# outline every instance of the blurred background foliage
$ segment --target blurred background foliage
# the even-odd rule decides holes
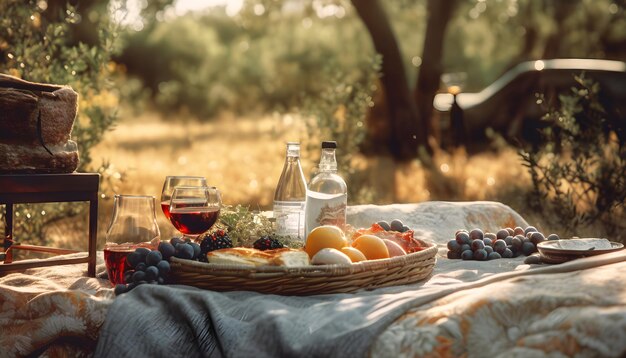
[[[365,76],[372,70],[362,60],[375,54],[366,30],[351,5],[345,1],[251,1],[243,2],[240,12],[228,14],[228,7],[217,7],[206,13],[191,13],[185,16],[175,16],[172,4],[157,12],[154,18],[142,17],[141,25],[133,24],[122,33],[123,49],[115,60],[125,67],[126,75],[141,80],[143,87],[132,87],[144,91],[161,110],[178,111],[183,108],[203,119],[209,119],[221,110],[233,111],[240,114],[252,111],[294,108],[301,105],[304,98],[318,96],[324,89],[327,77],[324,68],[328,62],[344,73],[358,72]],[[444,72],[462,71],[468,73],[466,88],[470,91],[479,90],[492,82],[506,70],[522,60],[563,57],[626,59],[626,17],[623,3],[606,0],[592,1],[472,0],[449,2],[456,7],[445,38],[443,65]],[[422,58],[422,49],[426,20],[426,1],[382,1],[400,45],[410,84],[414,83]]]
[[[130,109],[125,118],[133,118],[146,110],[157,111],[169,122],[211,123],[221,118],[294,113],[308,119],[306,130],[318,136],[339,137],[343,149],[341,165],[351,187],[351,203],[410,201],[432,199],[463,200],[486,199],[501,200],[521,210],[529,205],[509,199],[522,197],[531,189],[503,185],[498,193],[488,192],[498,175],[490,175],[480,191],[473,177],[475,163],[462,149],[451,153],[437,149],[399,169],[386,164],[374,168],[380,172],[397,170],[379,182],[391,182],[390,186],[375,189],[371,183],[378,180],[357,163],[367,137],[377,130],[370,119],[384,115],[385,101],[380,93],[380,63],[367,30],[349,0],[264,0],[212,1],[213,6],[202,10],[185,12],[181,4],[194,2],[179,0],[0,0],[0,71],[29,80],[71,85],[80,95],[80,111],[72,134],[80,147],[81,170],[98,171],[103,175],[103,198],[122,187],[125,173],[108,162],[93,163],[90,151],[116,123],[118,108]],[[465,91],[479,91],[520,61],[551,58],[572,57],[626,60],[626,0],[447,0],[440,5],[453,7],[443,40],[443,57],[435,70],[442,72],[466,72]],[[423,48],[428,19],[427,8],[437,0],[380,0],[399,45],[407,82],[413,91],[426,54]],[[392,183],[417,170],[426,172],[406,189]],[[495,153],[511,153],[503,142],[494,139]],[[309,166],[316,162],[317,150],[311,149],[304,159]],[[39,232],[40,223],[33,221],[32,227],[25,227],[23,232]],[[22,209],[36,214],[41,209]]]
[[[231,111],[238,114],[262,111],[285,110],[302,105],[304,98],[318,96],[325,89],[329,64],[346,74],[357,73],[367,77],[372,70],[364,60],[373,56],[366,35],[353,16],[344,19],[310,16],[313,8],[307,5],[294,12],[280,9],[277,5],[265,7],[262,3],[247,4],[234,16],[228,16],[225,8],[217,8],[206,14],[192,14],[150,24],[141,31],[129,31],[124,35],[125,49],[117,59],[125,67],[127,76],[138,78],[145,86],[140,88],[162,111],[175,111],[185,110],[204,120],[209,120],[221,111]]]
[[[30,80],[68,84],[82,94],[79,118],[74,133],[81,148],[82,169],[90,165],[89,150],[113,123],[115,110],[121,104],[143,109],[149,107],[167,113],[182,113],[206,122],[225,112],[239,114],[297,111],[336,85],[335,76],[345,77],[344,84],[363,83],[380,69],[372,68],[370,60],[376,55],[366,29],[350,2],[343,0],[264,0],[212,1],[213,6],[200,11],[183,12],[174,0],[31,0],[25,1],[1,0],[0,71]],[[611,0],[456,0],[443,2],[453,10],[445,35],[441,72],[466,72],[465,91],[477,91],[491,83],[506,70],[523,60],[568,57],[626,59],[626,2]],[[427,1],[392,0],[382,2],[400,47],[409,86],[413,86],[424,57],[423,47],[427,17]],[[377,89],[374,84],[369,91],[372,97]]]

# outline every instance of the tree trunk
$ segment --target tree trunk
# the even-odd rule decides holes
[[[546,13],[545,3],[535,3],[531,2],[521,7],[518,15],[520,19],[523,19],[520,25],[524,30],[523,44],[519,52],[504,69],[500,75],[510,70],[522,62],[537,59],[536,48],[541,36],[536,25],[536,21],[530,21],[535,13]]]
[[[377,0],[352,0],[352,3],[371,36],[375,50],[382,56],[382,74],[381,81],[388,109],[388,123],[390,128],[389,135],[386,141],[389,149],[394,158],[402,160],[416,158],[418,146],[427,146],[427,128],[420,117],[410,91],[404,64],[402,60],[399,47],[389,21],[383,8]]]
[[[579,8],[580,2],[579,0],[571,1],[573,0],[557,0],[553,2],[553,18],[556,24],[556,31],[550,34],[545,45],[542,58],[545,59],[551,59],[563,56],[561,42],[566,31],[565,21]]]
[[[440,84],[440,79],[442,72],[442,62],[445,31],[454,9],[456,0],[428,0],[427,11],[428,16],[421,64],[415,92],[415,102],[419,111],[419,117],[423,119],[424,123],[428,123],[428,130],[432,134],[434,124],[432,120],[433,101]]]

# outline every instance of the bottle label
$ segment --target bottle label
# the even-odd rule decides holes
[[[276,221],[276,234],[280,236],[288,236],[304,240],[304,227],[305,223],[304,218],[305,202],[274,201],[273,214]]]
[[[306,232],[307,234],[316,227],[323,225],[333,225],[343,229],[346,223],[347,194],[328,194],[311,191],[307,191],[306,212]]]

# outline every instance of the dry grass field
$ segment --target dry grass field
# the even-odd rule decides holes
[[[306,149],[318,146],[319,140],[308,135],[304,124],[297,117],[288,115],[265,116],[258,118],[239,118],[224,116],[217,120],[205,123],[175,120],[149,113],[133,117],[127,116],[116,125],[92,151],[93,165],[109,164],[101,190],[103,197],[99,205],[98,241],[100,250],[104,244],[106,230],[111,219],[114,194],[152,195],[159,199],[164,179],[168,175],[196,175],[206,177],[210,185],[215,185],[221,190],[224,203],[230,205],[242,204],[253,210],[270,210],[275,187],[282,169],[286,141],[300,141],[303,145],[302,160],[305,176],[311,176],[318,159],[319,151]],[[544,231],[566,234],[567,230],[558,219],[544,217],[529,210],[523,194],[531,187],[529,177],[514,149],[503,145],[498,148],[469,156],[462,148],[451,152],[438,151],[433,157],[404,163],[396,163],[388,157],[372,157],[352,156],[357,173],[348,179],[348,184],[358,189],[359,195],[349,198],[350,204],[364,204],[411,203],[429,200],[490,200],[503,202],[519,212],[530,223]],[[84,250],[88,249],[85,235],[87,224],[86,217],[64,220],[48,225],[44,231],[44,240],[55,246]],[[157,206],[156,215],[163,239],[168,238],[177,233]],[[594,235],[599,228],[589,227],[576,235]]]
[[[104,177],[109,179],[100,187],[104,196],[100,203],[99,228],[99,249],[104,243],[106,230],[111,218],[114,194],[152,195],[159,199],[164,179],[167,175],[196,175],[206,177],[209,184],[217,186],[222,191],[224,203],[230,205],[242,204],[253,210],[270,210],[274,192],[284,161],[284,142],[294,140],[303,143],[302,160],[305,176],[311,176],[318,159],[319,151],[306,149],[312,141],[317,148],[318,139],[309,137],[301,120],[293,116],[266,116],[259,118],[237,118],[224,115],[218,120],[207,123],[172,121],[154,114],[146,114],[122,120],[91,153],[95,166],[108,162],[110,166]],[[524,194],[530,187],[529,176],[513,148],[502,145],[498,148],[469,156],[462,148],[451,152],[438,151],[431,159],[416,160],[406,163],[396,163],[388,157],[364,158],[355,154],[353,160],[357,173],[348,179],[348,185],[358,186],[359,196],[349,198],[350,204],[364,204],[411,203],[429,200],[490,200],[503,202],[519,212],[528,222],[545,232],[593,237],[600,231],[596,224],[575,233],[569,232],[558,219],[543,216],[528,209]],[[49,226],[45,231],[45,239],[56,246],[87,250],[86,241],[81,233],[86,232],[86,217],[81,220],[73,218]],[[156,215],[163,239],[168,238],[177,233],[157,206]]]
[[[307,135],[305,125],[296,117],[290,115],[255,118],[238,118],[223,115],[219,120],[203,123],[192,121],[169,120],[154,114],[145,114],[122,120],[92,152],[94,166],[104,162],[111,163],[107,176],[112,184],[103,186],[106,194],[132,194],[152,195],[159,199],[164,178],[168,175],[196,175],[206,177],[209,184],[217,186],[222,192],[224,203],[232,205],[242,204],[254,209],[271,210],[272,197],[284,162],[284,142],[293,140],[303,143],[303,167],[307,178],[312,172],[319,153],[306,150],[307,145],[318,140]],[[528,182],[518,158],[512,148],[469,157],[462,149],[453,153],[438,152],[430,162],[418,161],[398,164],[385,157],[369,158],[355,157],[355,164],[360,170],[350,185],[361,185],[362,196],[350,199],[352,204],[365,203],[418,202],[428,200],[515,200],[515,195],[509,195],[514,189],[510,183],[523,185]],[[112,200],[108,197],[101,201],[100,236],[102,240],[111,215]],[[175,232],[158,209],[157,216],[163,236],[171,235]],[[513,207],[519,207],[519,203],[509,202]],[[423,170],[426,165],[434,170]]]
[[[111,164],[107,172],[111,185],[104,184],[105,193],[110,196],[116,194],[153,195],[159,200],[164,178],[169,175],[205,176],[209,184],[218,187],[226,204],[246,204],[253,208],[266,209],[270,207],[274,189],[282,168],[284,157],[284,143],[288,140],[302,141],[305,137],[301,127],[291,118],[265,117],[253,120],[223,116],[218,120],[206,123],[191,121],[168,120],[153,114],[148,114],[123,120],[111,131],[106,134],[104,140],[92,150],[94,165],[106,162]],[[112,200],[108,197],[101,201],[100,228],[104,231],[111,214]],[[167,236],[175,232],[158,209],[157,216],[162,233]]]
[[[95,165],[106,160],[114,166],[113,175],[122,178],[115,190],[116,194],[142,194],[159,196],[161,191],[164,179],[167,175],[193,175],[206,177],[209,184],[221,189],[224,201],[228,203],[257,203],[261,205],[268,205],[282,167],[284,156],[284,141],[304,139],[296,126],[289,126],[282,121],[271,118],[262,118],[255,121],[247,119],[240,120],[230,117],[224,117],[218,121],[206,123],[169,121],[152,115],[130,119],[122,122],[106,135],[103,141],[92,150]]]
[[[303,143],[302,162],[306,178],[311,175],[319,155],[318,150],[307,150],[308,145],[312,142],[317,146],[319,140],[308,136],[305,125],[296,116],[266,116],[259,118],[239,118],[224,116],[215,121],[203,123],[192,121],[169,120],[156,114],[146,114],[134,117],[126,117],[92,150],[93,164],[110,163],[101,191],[106,196],[100,201],[99,230],[99,248],[104,244],[106,230],[111,218],[114,194],[152,195],[159,199],[164,179],[167,175],[196,175],[206,177],[209,184],[221,189],[224,203],[231,205],[243,204],[254,210],[270,210],[274,192],[284,161],[284,142],[294,140]],[[529,178],[514,149],[502,145],[499,149],[469,156],[462,148],[452,152],[437,152],[431,159],[398,164],[386,157],[365,158],[354,155],[354,165],[359,171],[348,180],[348,185],[358,186],[360,195],[349,199],[351,204],[371,203],[376,204],[421,202],[428,200],[495,200],[510,205],[531,223],[548,232],[564,232],[558,221],[536,215],[526,208],[523,193],[529,186]],[[85,232],[86,220],[71,219],[52,225],[45,230],[46,240],[62,247],[86,249],[86,242],[80,233]],[[156,213],[162,237],[167,238],[177,233],[158,208]]]

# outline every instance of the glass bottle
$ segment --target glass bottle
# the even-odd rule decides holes
[[[335,152],[338,144],[334,141],[324,141],[322,144],[322,150],[318,173],[311,180],[308,187],[306,201],[306,234],[316,227],[323,225],[334,225],[344,229],[346,222],[347,192],[347,185],[343,178],[337,174],[337,164]]]
[[[127,269],[126,256],[139,247],[145,247],[152,250],[158,249],[160,233],[156,220],[155,207],[155,197],[151,196],[115,195],[113,217],[106,233],[106,240],[104,251],[105,262],[109,279],[113,285],[121,283],[125,283],[124,278],[124,273]]]
[[[305,224],[304,220],[306,196],[306,183],[300,162],[300,144],[296,142],[287,142],[286,157],[284,166],[275,192],[273,204],[273,214],[276,221],[276,233],[280,236],[289,236],[304,241],[304,228]]]

